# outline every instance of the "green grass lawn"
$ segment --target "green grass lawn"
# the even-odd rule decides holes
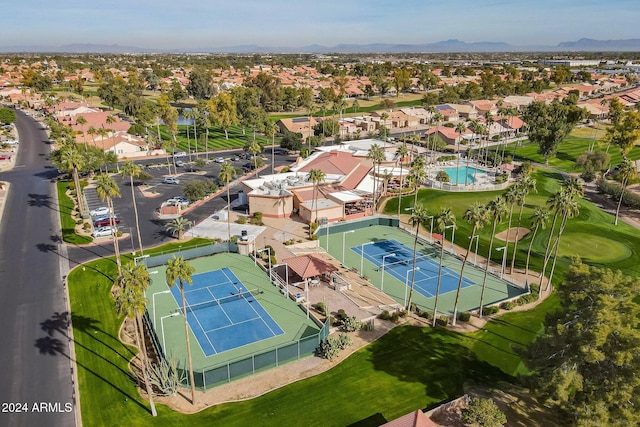
[[[569,135],[559,146],[558,150],[555,157],[550,158],[549,162],[549,166],[562,170],[569,173],[579,173],[583,170],[575,165],[577,158],[588,150],[589,146],[593,143],[593,139],[583,135],[585,131],[579,130]],[[516,155],[516,160],[528,160],[539,163],[544,164],[544,157],[538,153],[538,145],[525,141],[523,146],[517,148]],[[615,166],[622,162],[622,156],[620,150],[617,146],[610,146],[608,152],[611,156],[611,165]],[[628,157],[633,160],[640,160],[640,147],[636,146],[630,151]],[[607,144],[598,139],[595,145],[595,151],[607,151]],[[515,146],[513,144],[507,147],[507,153],[512,154]]]
[[[227,140],[223,129],[216,127],[210,127],[207,147],[209,151],[216,151],[243,148],[248,142],[253,140],[253,133],[251,129],[245,128],[245,133],[242,132],[242,127],[238,126],[231,126],[228,131],[229,138]],[[187,140],[187,125],[178,125],[177,143],[177,151],[188,151],[190,147],[191,151],[195,151],[196,145],[194,139],[194,133],[193,126],[188,126],[189,136]],[[198,143],[197,148],[199,153],[205,151],[205,147],[201,137],[205,134],[204,129],[197,129]],[[164,141],[171,141],[171,136],[164,125],[160,127],[160,133]],[[263,145],[271,145],[271,139],[265,137],[256,133],[256,140]],[[276,144],[279,140],[277,137]],[[155,127],[153,130],[155,134]]]
[[[76,244],[84,244],[91,243],[93,239],[88,236],[82,236],[75,233],[75,222],[71,216],[71,212],[75,209],[75,204],[73,201],[66,193],[68,182],[58,182],[57,184],[58,202],[60,219],[62,226],[62,238],[65,243]]]
[[[589,264],[618,269],[631,274],[637,274],[640,263],[640,233],[632,227],[622,222],[615,226],[613,216],[604,212],[590,201],[583,199],[580,203],[580,215],[569,221],[561,241],[560,254],[554,277],[554,282],[560,281],[570,262],[570,255],[580,255]],[[458,245],[467,248],[472,227],[462,218],[465,211],[474,201],[484,204],[503,193],[502,191],[456,193],[427,189],[422,189],[419,194],[419,203],[425,206],[432,213],[436,213],[443,207],[451,208],[457,219],[457,226],[455,240]],[[537,169],[532,173],[537,182],[537,193],[531,193],[527,198],[523,215],[522,227],[531,228],[530,217],[537,206],[546,207],[546,199],[560,187],[561,175],[544,169]],[[550,224],[546,230],[539,231],[534,242],[530,268],[535,271],[540,271],[542,267],[542,258],[539,254],[544,253],[550,230]],[[516,268],[525,268],[526,254],[531,238],[531,234],[519,242],[516,257]],[[480,231],[479,254],[487,256],[491,227],[490,223]],[[397,214],[398,198],[387,201],[384,212],[388,214]],[[402,212],[413,205],[413,194],[402,198]],[[508,215],[496,229],[498,233],[508,228]],[[501,252],[493,252],[492,259],[499,263],[502,258]],[[512,227],[516,226],[518,211],[516,206],[513,213]],[[494,248],[505,245],[501,240],[494,240]],[[508,255],[512,254],[514,244],[510,242]]]

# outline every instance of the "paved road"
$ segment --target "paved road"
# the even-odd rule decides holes
[[[20,148],[15,167],[12,171],[0,173],[0,181],[11,182],[11,187],[0,228],[0,342],[2,346],[0,353],[0,426],[71,426],[75,424],[69,342],[67,337],[65,293],[62,285],[60,265],[61,255],[57,206],[54,194],[54,187],[49,178],[54,174],[46,159],[50,150],[44,130],[30,117],[18,112],[17,126],[20,138]]]

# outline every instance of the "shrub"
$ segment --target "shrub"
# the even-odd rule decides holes
[[[319,312],[324,315],[326,315],[326,307],[323,302],[319,302],[315,304],[315,309]]]
[[[517,305],[523,305],[536,301],[538,298],[537,294],[529,293],[531,294],[524,295],[517,299],[516,302]]]
[[[378,317],[383,320],[390,320],[390,314],[388,310],[385,310],[381,313],[380,313]]]
[[[450,180],[450,178],[448,174],[444,171],[439,171],[437,174],[435,179],[440,182],[449,182]]]
[[[424,318],[430,320],[432,319],[432,314],[430,311],[424,310],[425,311],[419,310],[419,312],[417,313],[419,317]]]
[[[318,236],[315,234],[313,234],[310,239],[313,240],[318,240]]]
[[[449,316],[444,315],[440,315],[437,321],[437,325],[445,327],[449,324],[450,318],[449,320]]]
[[[286,173],[290,171],[290,167],[288,166],[286,166],[281,169],[281,173]]]
[[[337,318],[341,320],[345,320],[348,317],[344,309],[339,309],[337,313]]]
[[[455,160],[457,156],[451,155],[448,156],[441,156],[437,158],[437,162],[441,162]]]
[[[338,355],[340,348],[338,339],[332,337],[328,337],[322,341],[319,346],[316,350],[318,356],[332,361],[334,357]]]
[[[487,307],[483,307],[482,314],[486,316],[494,314],[498,312],[499,311],[499,307],[497,306],[485,306]]]
[[[465,322],[467,322],[469,321],[471,317],[471,313],[469,311],[465,311],[458,314],[458,320]]]
[[[533,294],[539,294],[540,288],[539,284],[535,283],[529,285],[530,293]]]
[[[353,344],[352,338],[347,334],[341,332],[338,336],[337,343],[340,349],[343,350],[349,347]]]
[[[83,220],[81,219],[79,219],[74,222],[76,223],[74,224],[79,225],[83,223]]]
[[[505,310],[509,310],[513,309],[515,305],[514,302],[510,301],[506,301],[501,304],[500,307]]]
[[[275,256],[271,256],[270,261],[272,266],[277,264],[277,260]]]
[[[247,220],[247,218],[243,216],[242,216],[238,217],[238,218],[236,222],[239,224],[246,224]]]
[[[360,321],[359,322],[355,316],[350,316],[352,317],[347,317],[342,320],[342,325],[343,329],[347,332],[353,332],[358,330],[362,328],[362,324]]]

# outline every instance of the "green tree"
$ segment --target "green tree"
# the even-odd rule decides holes
[[[414,187],[414,201],[413,206],[415,207],[417,203],[419,189],[426,180],[427,179],[427,175],[425,167],[425,160],[423,156],[415,156],[413,161],[411,165],[411,169],[409,175],[409,179]]]
[[[61,145],[57,153],[52,153],[52,159],[56,158],[53,163],[61,170],[65,172],[71,171],[73,177],[79,213],[83,217],[85,210],[83,196],[79,178],[79,171],[85,166],[85,158],[79,151],[74,141],[67,141]]]
[[[596,425],[637,425],[640,421],[640,378],[637,374],[640,369],[640,332],[637,327],[637,320],[640,316],[640,307],[635,299],[640,292],[640,281],[637,277],[625,276],[620,272],[585,265],[576,257],[572,263],[562,285],[557,288],[558,309],[545,318],[545,333],[529,346],[524,356],[525,365],[533,372],[532,381],[533,390],[544,401],[555,404],[566,416],[566,422],[579,426]]]
[[[633,178],[637,176],[637,172],[636,168],[634,164],[631,160],[625,158],[619,166],[617,170],[617,177],[621,180],[622,190],[618,202],[616,210],[615,220],[614,224],[617,225],[618,224],[619,214],[622,202],[624,198],[624,194],[628,184]]]
[[[185,328],[185,335],[188,359],[189,377],[189,382],[191,389],[191,401],[192,405],[196,405],[195,394],[195,386],[191,350],[190,343],[186,301],[184,287],[185,283],[192,284],[192,276],[195,271],[194,267],[182,257],[177,257],[174,255],[172,259],[168,260],[168,264],[166,270],[166,281],[169,287],[173,287],[178,283],[180,291],[182,304],[182,308]]]
[[[104,201],[106,200],[109,211],[109,220],[112,231],[112,237],[118,272],[118,276],[122,274],[120,253],[119,246],[117,225],[114,220],[114,211],[113,198],[117,197],[121,197],[121,193],[117,184],[113,178],[105,173],[100,173],[96,179],[96,191],[99,197]]]
[[[258,169],[257,159],[258,161],[258,154],[262,152],[262,148],[261,146],[257,141],[253,140],[254,141],[249,141],[245,146],[245,151],[253,156],[254,165],[254,169]]]
[[[228,131],[229,127],[236,125],[239,121],[237,114],[235,101],[229,92],[222,92],[209,101],[210,109],[210,113],[213,120],[215,122],[221,127],[222,127],[225,133],[225,139],[228,139]]]
[[[445,238],[444,237],[447,228],[453,226],[455,231],[456,225],[456,218],[450,208],[442,208],[440,212],[433,218],[435,225],[435,230],[441,235],[440,250],[440,258],[436,291],[433,314],[433,327],[437,326],[437,311],[441,277],[444,255]],[[454,318],[455,320],[455,313]]]
[[[411,282],[407,302],[406,309],[410,311],[415,281],[415,275],[417,260],[417,244],[419,236],[419,229],[421,225],[424,226],[429,216],[427,210],[421,206],[414,206],[411,217],[409,219],[409,225],[415,226],[415,230],[413,252],[412,272],[411,277]],[[361,274],[365,274],[362,271]]]
[[[140,254],[144,255],[139,223],[139,214],[138,214],[136,198],[135,194],[134,179],[140,176],[142,172],[141,167],[132,161],[128,160],[124,162],[121,172],[123,177],[128,176],[130,180],[130,184],[134,211],[136,223],[136,228],[139,246]]]
[[[554,156],[557,151],[559,145],[576,125],[587,116],[587,111],[568,101],[562,101],[553,100],[550,105],[540,101],[534,101],[525,108],[524,119],[528,126],[528,132],[529,140],[539,146],[538,152],[544,156],[546,165],[548,165],[549,159]]]
[[[472,225],[472,228],[467,249],[463,261],[460,272],[456,294],[454,305],[452,324],[456,326],[459,299],[463,281],[463,275],[468,259],[474,239],[479,238],[477,235],[478,231],[484,226],[487,220],[487,210],[484,206],[476,202],[464,212],[464,219]],[[438,276],[438,283],[440,280],[440,273]]]
[[[14,123],[16,120],[16,115],[15,111],[9,108],[4,107],[0,107],[0,123],[7,124]]]
[[[152,415],[157,416],[155,405],[153,399],[153,392],[149,380],[149,364],[144,336],[144,329],[142,318],[146,310],[147,300],[143,292],[148,288],[150,281],[149,274],[144,264],[136,265],[130,261],[125,267],[116,280],[117,293],[115,299],[116,308],[119,315],[123,315],[127,318],[134,321],[136,341],[140,351],[140,356],[141,370],[145,387],[149,402]]]
[[[522,198],[522,194],[521,189],[518,185],[513,185],[504,192],[502,196],[505,202],[508,206],[508,223],[507,230],[505,238],[505,252],[504,256],[508,258],[508,247],[510,242],[511,226],[514,206],[519,203]]]
[[[624,159],[640,137],[640,113],[635,111],[626,111],[621,114],[619,118],[612,126],[608,128],[604,138],[605,142],[616,145],[620,148]]]
[[[483,310],[484,296],[491,257],[497,224],[502,221],[502,219],[505,215],[507,210],[505,201],[502,197],[498,197],[488,203],[486,207],[487,215],[488,217],[492,218],[493,222],[486,265],[483,277],[483,281],[481,291],[479,309],[478,316],[483,317]],[[503,249],[504,251],[508,245],[508,241]]]
[[[178,240],[182,240],[185,231],[190,228],[193,224],[193,222],[183,217],[178,217],[165,224],[165,228],[171,233],[175,235],[177,232],[178,238],[177,236]]]
[[[228,241],[231,242],[230,219],[231,208],[230,201],[230,185],[231,181],[235,178],[236,174],[235,169],[230,163],[225,161],[218,176],[218,180],[224,183],[226,187],[227,193],[227,205],[228,213],[227,211],[228,234]]]
[[[461,411],[465,423],[475,425],[482,427],[502,427],[507,421],[506,416],[500,410],[493,400],[489,398],[485,399],[475,397],[470,399],[468,406]]]
[[[215,93],[213,85],[213,75],[209,70],[201,67],[195,67],[189,75],[189,82],[186,88],[187,92],[197,100],[210,99]]]
[[[313,168],[315,169],[311,169],[307,177],[307,181],[312,182],[314,187],[313,196],[313,207],[312,209],[315,214],[315,219],[312,218],[312,223],[317,223],[318,219],[317,208],[317,200],[318,188],[319,184],[325,180],[326,175],[322,170]],[[311,227],[310,230],[311,233]]]

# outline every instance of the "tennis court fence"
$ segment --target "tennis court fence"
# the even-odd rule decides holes
[[[269,369],[313,355],[322,340],[329,336],[330,324],[328,319],[318,333],[316,329],[308,327],[298,333],[299,338],[293,342],[269,348],[243,357],[207,367],[201,370],[194,370],[194,378],[195,386],[202,391]]]
[[[141,261],[137,262],[142,262],[149,268],[157,267],[165,264],[174,256],[183,256],[185,260],[193,259],[220,253],[228,252],[237,253],[237,244],[229,242],[222,243],[214,243],[196,246],[185,249],[179,248],[170,251],[166,251],[147,257],[141,257]]]

